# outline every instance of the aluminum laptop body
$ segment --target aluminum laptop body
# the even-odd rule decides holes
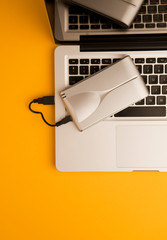
[[[131,57],[138,68],[147,86],[150,93],[149,97],[120,112],[114,116],[108,118],[82,132],[78,131],[73,122],[71,122],[56,128],[56,151],[55,162],[56,168],[60,171],[68,172],[89,171],[117,171],[121,172],[128,171],[167,171],[167,153],[166,149],[167,137],[167,115],[166,106],[167,84],[167,39],[166,34],[152,35],[140,35],[128,35],[102,36],[97,36],[93,35],[80,37],[80,42],[77,44],[57,47],[55,50],[55,118],[57,122],[67,115],[66,110],[59,95],[60,91],[105,67],[109,64],[111,64],[128,55]]]
[[[167,4],[166,0],[144,0],[143,4],[138,14],[131,25],[129,29],[125,29],[121,28],[113,22],[99,15],[85,9],[81,7],[67,4],[65,0],[46,0],[48,7],[50,4],[50,17],[54,34],[55,39],[59,41],[80,41],[80,36],[97,35],[117,35],[124,34],[122,35],[141,34],[149,34],[158,33],[156,34],[167,32]],[[118,0],[119,3],[123,0]]]
[[[71,4],[76,4],[86,8],[104,16],[104,17],[108,17],[110,19],[114,21],[121,26],[125,28],[130,27],[133,21],[140,9],[143,2],[143,0],[103,0],[103,2],[101,2],[101,0],[69,0],[67,1]]]

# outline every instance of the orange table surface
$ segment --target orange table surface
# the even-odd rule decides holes
[[[1,129],[0,174],[0,239],[5,240],[68,240],[107,240],[138,239],[142,240],[167,239],[167,173],[146,172],[134,173],[62,173],[56,170],[54,163],[55,155],[55,135],[54,130],[43,123],[40,116],[31,113],[28,108],[28,103],[34,98],[54,94],[54,50],[56,46],[53,39],[43,0],[12,0],[4,1],[0,0],[0,75],[1,87],[0,102],[1,110],[0,123]],[[43,109],[48,122],[54,122],[54,107],[33,106],[37,109]]]

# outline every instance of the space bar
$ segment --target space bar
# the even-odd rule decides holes
[[[115,113],[115,117],[165,117],[166,115],[166,107],[129,107],[121,111],[116,114]]]

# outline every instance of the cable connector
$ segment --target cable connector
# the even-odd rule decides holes
[[[56,127],[55,126],[57,127],[63,125],[61,124],[65,124],[73,120],[72,119],[70,116],[66,116],[65,118],[54,124],[51,124],[46,121],[44,117],[42,112],[34,111],[31,107],[32,104],[35,103],[46,105],[54,105],[55,103],[54,96],[44,96],[44,97],[36,99],[35,99],[29,103],[29,108],[31,112],[38,114],[40,114],[44,122],[48,125],[52,127]]]
[[[44,97],[36,99],[34,99],[34,103],[36,103],[46,105],[54,105],[55,103],[54,96],[44,96]]]
[[[71,121],[72,121],[72,120],[71,116],[67,116],[61,120],[60,121],[56,123],[56,127],[58,127]]]

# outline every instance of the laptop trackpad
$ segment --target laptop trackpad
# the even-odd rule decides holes
[[[154,125],[150,126],[127,126],[117,126],[117,151],[116,149],[117,156],[117,167],[134,168],[161,168],[167,167],[167,126],[161,125],[163,126],[158,126]]]

